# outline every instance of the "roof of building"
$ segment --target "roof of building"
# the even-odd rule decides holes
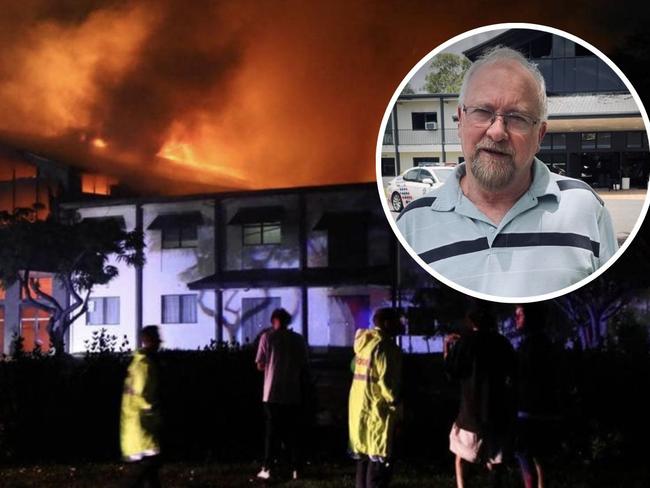
[[[628,116],[639,117],[641,113],[632,95],[628,93],[596,93],[592,94],[548,95],[548,112],[550,118],[581,117],[615,117]],[[400,100],[413,100],[440,99],[440,94],[421,94],[416,97],[412,95],[400,97]],[[457,94],[444,96],[446,98],[458,98]]]
[[[377,186],[375,181],[371,182],[348,183],[295,187],[264,189],[249,189],[233,191],[164,196],[131,197],[119,198],[108,197],[99,201],[66,201],[61,204],[61,208],[79,208],[142,204],[208,200],[222,200],[230,198],[249,197],[326,193],[344,191],[365,191],[376,192]]]
[[[547,34],[547,32],[533,29],[525,29],[518,28],[507,30],[489,39],[462,52],[466,57],[472,61],[474,61],[482,54],[485,49],[499,45],[503,45],[516,48],[516,47],[529,40]]]
[[[640,111],[632,95],[623,93],[604,93],[600,94],[581,94],[562,96],[548,96],[548,112],[550,118],[559,117],[583,117],[596,116],[600,117],[623,116],[641,116]]]

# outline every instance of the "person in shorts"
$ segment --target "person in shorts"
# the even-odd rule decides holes
[[[444,346],[445,368],[449,377],[459,382],[461,393],[459,412],[451,429],[450,436],[450,451],[455,454],[455,468],[457,488],[465,488],[465,463],[484,465],[489,470],[490,486],[501,487],[502,465],[514,414],[512,384],[516,367],[514,350],[509,341],[496,330],[496,319],[486,304],[479,304],[466,314],[466,320],[471,331],[462,337],[456,334],[446,336]]]

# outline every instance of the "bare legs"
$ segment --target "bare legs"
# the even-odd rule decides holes
[[[463,461],[461,457],[457,455],[455,459],[456,484],[457,488],[464,488],[464,483],[465,479],[464,474]]]

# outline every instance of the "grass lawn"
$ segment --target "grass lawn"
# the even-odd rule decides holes
[[[266,484],[252,479],[259,466],[253,464],[203,465],[176,463],[165,465],[160,473],[164,487],[222,487],[226,488],[280,486],[291,488],[341,488],[354,486],[354,467],[352,461],[348,464],[329,464],[307,467],[303,480]],[[58,465],[0,468],[0,486],[7,488],[32,487],[69,487],[108,488],[124,486],[130,472],[129,467],[121,464],[85,464],[77,466]],[[555,474],[554,488],[645,488],[649,486],[642,470],[595,468],[591,469],[583,468]],[[399,463],[392,487],[451,488],[455,486],[450,464],[448,470],[423,466],[415,467]],[[517,471],[509,470],[505,487],[521,487]],[[475,487],[487,486],[485,479],[478,473],[470,486]]]

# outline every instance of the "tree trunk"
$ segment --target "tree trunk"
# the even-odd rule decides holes
[[[50,340],[56,356],[62,356],[65,352],[65,334],[71,323],[63,317],[56,319],[54,315],[50,320],[48,325]]]

